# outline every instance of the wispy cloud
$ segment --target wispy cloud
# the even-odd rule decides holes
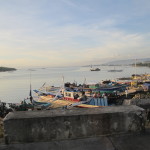
[[[75,2],[74,0],[74,2],[70,0],[63,0],[61,1],[68,5],[74,7],[78,7],[78,6]]]
[[[132,6],[137,6],[132,10],[130,7],[128,13],[126,9],[129,5],[122,5],[125,3],[118,2],[120,14],[119,15],[118,10],[111,10],[117,6],[113,5],[110,7],[104,3],[106,2],[95,0],[93,4],[88,0],[87,3],[76,1],[69,0],[53,1],[44,0],[43,2],[39,1],[34,5],[34,1],[22,1],[14,0],[10,3],[4,1],[0,7],[0,17],[1,21],[0,28],[0,63],[3,65],[42,65],[60,66],[75,65],[79,65],[91,63],[102,63],[111,59],[126,59],[136,57],[146,57],[150,54],[149,50],[150,46],[150,32],[148,28],[150,21],[146,20],[147,24],[144,24],[145,20],[143,18],[143,22],[141,25],[141,16],[148,17],[150,14],[147,10],[150,6],[146,6],[146,10],[144,10],[144,5],[148,4],[149,2],[145,0],[140,7],[141,2],[132,0]],[[144,12],[136,15],[137,8],[141,8]],[[147,30],[145,33],[145,26]],[[130,5],[129,1],[126,2]]]

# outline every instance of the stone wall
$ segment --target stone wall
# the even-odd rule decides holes
[[[45,142],[63,140],[76,139],[92,137],[110,135],[116,134],[138,132],[142,130],[142,123],[143,119],[141,114],[143,114],[144,110],[136,106],[111,106],[113,107],[95,108],[76,108],[68,110],[60,109],[53,110],[22,112],[12,112],[7,115],[4,120],[5,136],[6,143],[10,144],[17,143],[40,142]]]

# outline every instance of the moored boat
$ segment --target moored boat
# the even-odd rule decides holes
[[[74,90],[70,91],[64,90],[63,93],[63,97],[59,98],[61,99],[53,100],[48,98],[48,96],[44,96],[40,97],[41,99],[41,101],[46,101],[52,103],[53,106],[53,103],[55,108],[57,104],[58,107],[62,106],[63,108],[64,106],[69,107],[75,107],[73,106],[79,107],[90,108],[97,107],[101,107],[108,106],[108,101],[107,97],[103,98],[105,97],[97,98],[99,97],[94,97],[87,95],[83,95],[84,91],[80,92],[82,91],[72,91]]]
[[[90,71],[100,71],[100,68],[91,68]]]
[[[108,70],[108,72],[122,72],[124,70]]]
[[[91,71],[100,71],[100,68],[93,68],[91,64],[90,72]]]

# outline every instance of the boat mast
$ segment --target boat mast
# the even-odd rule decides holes
[[[137,59],[135,59],[135,78],[136,80],[137,69],[136,67],[138,66],[136,64],[137,62],[136,63]]]
[[[92,70],[92,64],[90,65],[91,67]]]
[[[32,103],[33,97],[32,98],[32,93],[31,80],[31,70],[30,72],[30,90],[29,94],[31,103]]]
[[[83,84],[86,84],[86,77],[84,77],[84,81]]]

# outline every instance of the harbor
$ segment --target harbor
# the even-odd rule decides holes
[[[0,108],[1,109],[0,134],[1,149],[6,150],[11,148],[15,149],[19,147],[25,150],[31,147],[30,143],[32,143],[32,148],[35,149],[40,150],[40,146],[46,149],[51,148],[59,149],[60,144],[63,144],[65,149],[67,149],[64,139],[71,146],[67,147],[70,149],[75,141],[81,143],[80,139],[89,144],[88,148],[82,145],[83,149],[88,149],[93,140],[97,146],[97,149],[102,148],[105,150],[114,149],[119,146],[117,138],[124,139],[124,137],[131,138],[138,134],[137,137],[145,139],[149,133],[150,127],[149,121],[150,119],[150,74],[140,74],[136,75],[132,75],[127,78],[123,78],[112,80],[102,80],[98,82],[87,83],[85,79],[83,84],[75,82],[64,82],[64,78],[63,76],[61,86],[53,86],[45,84],[34,90],[30,81],[30,87],[28,93],[28,98],[24,99],[19,103],[9,103],[1,101]],[[125,148],[125,150],[132,146],[129,143],[126,149],[124,143],[120,146]],[[59,142],[59,144],[54,146],[53,140]],[[103,143],[101,145],[97,144],[99,140]],[[142,141],[148,149],[148,145],[142,140]],[[110,148],[103,148],[108,144]],[[19,128],[14,131],[15,125]],[[83,128],[76,127],[78,124]],[[26,147],[22,148],[24,144]],[[31,124],[33,127],[30,129]],[[80,145],[77,144],[75,147]]]
[[[82,149],[92,149],[89,147],[93,147],[93,142],[95,143],[96,149],[102,148],[104,150],[116,149],[116,146],[120,150],[118,141],[126,140],[124,137],[136,139],[133,143],[137,140],[135,137],[145,139],[141,141],[148,150],[149,146],[144,142],[147,141],[147,135],[149,135],[150,125],[150,79],[149,68],[145,68],[137,67],[138,74],[135,74],[135,68],[131,66],[124,66],[121,71],[110,72],[111,66],[101,66],[99,71],[92,71],[87,67],[48,68],[18,69],[14,72],[2,72],[0,80],[5,83],[1,90],[2,95],[0,105],[0,142],[1,144],[0,149],[5,150],[20,148],[24,150],[33,149],[40,150],[42,146],[47,150],[48,148],[59,150],[63,144],[64,149],[72,149],[73,147],[78,150],[77,146]],[[123,144],[120,146],[127,150],[133,146],[127,141],[128,145],[127,147]],[[84,141],[88,146],[83,145],[81,141]],[[110,145],[107,149],[105,145]],[[72,146],[77,142],[76,146]],[[60,144],[55,145],[56,142]]]
[[[59,68],[45,68],[43,71],[43,68],[38,68],[33,71],[26,69],[23,70],[19,69],[15,72],[11,73],[4,73],[8,75],[4,77],[1,76],[1,81],[4,80],[5,82],[9,82],[9,84],[5,83],[6,87],[0,87],[4,90],[0,92],[2,93],[2,97],[4,93],[4,97],[0,99],[2,100],[0,101],[11,104],[12,103],[21,104],[21,102],[25,100],[23,99],[28,99],[27,103],[28,102],[30,102],[29,97],[30,88],[30,84],[31,84],[32,92],[32,96],[39,95],[33,91],[38,90],[43,90],[40,92],[48,92],[48,89],[49,91],[51,87],[57,87],[57,89],[55,95],[57,93],[64,83],[70,83],[70,86],[76,85],[75,90],[77,90],[78,91],[80,96],[81,96],[81,91],[85,90],[85,93],[89,95],[89,91],[92,90],[91,96],[95,93],[99,94],[98,93],[100,92],[101,97],[106,92],[109,99],[108,100],[110,106],[112,101],[114,102],[111,104],[122,104],[122,100],[126,98],[126,96],[125,89],[128,94],[128,98],[130,93],[131,98],[133,97],[132,93],[134,93],[139,90],[139,91],[143,89],[140,84],[141,80],[146,81],[146,75],[148,74],[141,74],[142,78],[135,76],[138,80],[138,86],[136,85],[137,83],[132,76],[134,73],[135,72],[134,67],[130,67],[124,66],[123,70],[125,71],[121,72],[116,72],[114,73],[108,72],[110,66],[106,67],[102,66],[101,71],[95,72],[90,72],[89,68],[85,67]],[[150,68],[145,68],[137,67],[137,71],[140,75],[140,72],[148,72]],[[46,99],[50,100],[50,95],[48,95],[43,97],[46,101]],[[42,99],[42,95],[40,95],[41,101],[45,101]],[[72,94],[76,94],[77,92],[73,91],[72,92]],[[67,87],[66,89],[70,90],[71,88]],[[118,102],[117,97],[120,97],[119,100]],[[24,78],[24,75],[26,75],[26,78]],[[9,77],[10,78],[13,77],[10,81]],[[71,91],[65,91],[67,92],[71,92]],[[62,74],[61,77],[59,74]],[[58,74],[57,72],[61,72]],[[127,91],[126,87],[128,87]],[[35,101],[39,101],[39,99]],[[63,79],[64,81],[61,80]],[[29,82],[24,82],[27,81]],[[15,84],[16,86],[13,85]],[[112,99],[114,98],[115,100]]]
[[[62,76],[64,76],[64,82],[68,82],[72,83],[76,80],[77,84],[82,84],[85,82],[85,78],[87,83],[97,82],[101,82],[103,80],[116,80],[119,78],[131,77],[132,74],[135,74],[135,68],[131,66],[122,66],[123,71],[121,72],[109,72],[107,71],[113,68],[110,66],[102,66],[100,67],[101,71],[94,72],[96,71],[90,71],[90,67],[60,67],[56,68],[50,67],[45,67],[44,69],[40,67],[30,68],[17,68],[17,71],[11,72],[1,72],[0,77],[0,81],[3,86],[0,87],[0,94],[1,92],[0,99],[1,101],[9,103],[20,103],[21,101],[29,96],[30,82],[31,81],[32,87],[33,90],[41,88],[44,83],[48,86],[54,86],[58,87],[62,86]],[[150,73],[148,67],[137,67],[137,74],[141,74]],[[120,65],[119,67],[116,67],[116,69],[120,69]],[[31,75],[31,80],[30,79],[30,73]]]
[[[150,150],[150,58],[150,34],[149,30],[150,22],[150,1],[146,0],[131,0],[123,1],[119,0],[115,1],[109,0],[41,0],[4,0],[0,2],[0,18],[1,22],[0,27],[0,95],[0,150],[136,150]]]

